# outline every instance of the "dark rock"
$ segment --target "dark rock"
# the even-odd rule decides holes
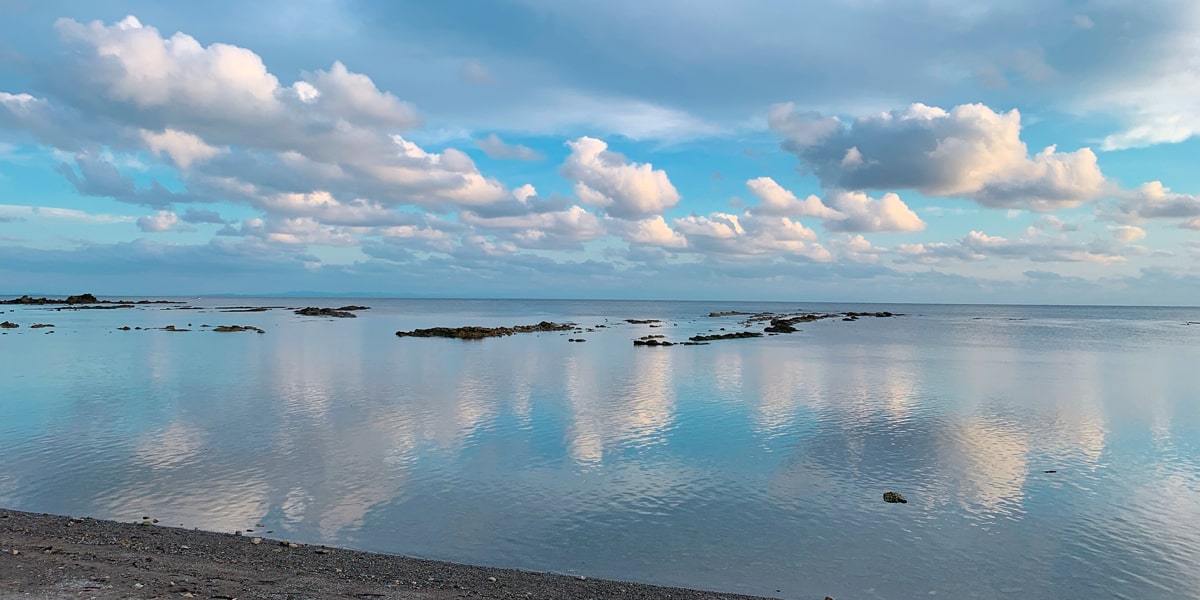
[[[352,312],[337,309],[310,307],[307,307],[293,311],[298,315],[307,316],[330,317],[341,318],[354,318],[357,316]]]
[[[253,331],[261,334],[266,332],[258,327],[251,326],[231,325],[233,326],[221,325],[211,329],[213,332],[244,332]]]
[[[704,342],[720,340],[754,338],[762,337],[764,335],[759,332],[735,332],[733,333],[711,335],[699,335],[690,337],[689,340],[693,342]]]
[[[69,296],[65,299],[65,303],[69,305],[80,304],[95,304],[100,301],[92,294],[88,293],[83,294]]]
[[[749,315],[753,313],[737,311],[721,311],[719,312],[710,312],[708,317],[717,317],[734,316]]]
[[[650,339],[638,339],[633,341],[634,346],[668,347],[676,345],[672,342],[652,338]]]
[[[13,328],[17,328],[21,327],[17,324],[9,321],[5,321],[0,324],[0,328],[12,329]]]
[[[884,501],[890,503],[907,503],[908,501],[901,494],[894,492],[884,492],[883,497]]]
[[[173,325],[169,325],[162,328],[161,329],[165,331],[176,332],[185,332],[190,331],[189,329],[179,328]]]
[[[467,326],[456,328],[439,327],[426,329],[418,329],[411,331],[397,331],[396,336],[401,337],[419,337],[428,338],[433,337],[472,340],[513,335],[517,333],[525,333],[559,331],[572,331],[576,329],[576,325],[571,323],[562,324],[544,321],[534,325],[526,325],[510,327],[493,327]]]
[[[337,309],[337,310],[342,311],[353,311],[368,310],[371,308],[367,306],[351,305],[347,305],[349,306],[344,306]]]
[[[123,326],[116,329],[123,331],[129,331],[132,329],[128,326]]]
[[[625,322],[632,324],[648,324],[661,323],[662,321],[658,319],[626,319]]]

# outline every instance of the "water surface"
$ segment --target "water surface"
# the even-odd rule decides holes
[[[5,306],[0,317],[23,325],[0,338],[0,505],[17,509],[133,520],[150,514],[168,524],[226,531],[253,529],[277,537],[448,560],[796,598],[1098,598],[1200,598],[1200,324],[1200,309],[544,301],[187,299],[199,311],[157,306],[97,311]],[[891,311],[906,317],[809,323],[795,334],[690,347],[634,348],[631,339],[657,333],[677,341],[697,333],[741,330],[740,317],[708,318],[712,310]],[[395,330],[434,326],[529,324],[545,319],[607,326],[588,333],[540,333],[473,342],[395,337]],[[350,303],[372,305],[356,319],[308,319],[284,310],[225,314],[219,305],[334,306]],[[254,324],[268,333],[216,334],[199,325]],[[193,332],[117,331],[116,327],[189,327]],[[626,318],[663,318],[664,327],[624,324]],[[909,504],[885,504],[880,495],[900,491]],[[34,322],[55,323],[54,334],[27,328]]]

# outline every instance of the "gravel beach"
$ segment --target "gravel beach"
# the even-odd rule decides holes
[[[440,600],[454,598],[553,598],[557,599],[668,598],[675,600],[732,599],[751,597],[597,579],[473,566],[302,544],[273,539],[180,529],[162,526],[0,510],[0,600],[68,598],[199,598],[212,599],[403,598]]]

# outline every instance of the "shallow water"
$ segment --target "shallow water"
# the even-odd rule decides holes
[[[457,561],[788,597],[887,598],[1200,598],[1200,324],[1200,309],[1056,307],[774,304],[689,302],[233,299],[192,300],[198,311],[158,307],[96,311],[2,306],[0,317],[23,325],[0,338],[0,505],[17,509],[132,520],[151,515],[166,524],[229,531],[251,529],[277,537]],[[803,324],[795,334],[690,347],[634,348],[632,338],[661,333],[676,341],[697,333],[741,330],[740,317],[708,318],[711,310],[796,311],[890,310],[907,316]],[[434,326],[529,324],[545,319],[609,326],[587,334],[542,333],[479,341],[396,338],[395,330]],[[285,310],[226,314],[215,307],[235,305],[337,306],[352,303],[373,306],[356,319],[307,319]],[[259,325],[267,334],[203,332],[201,324]],[[193,332],[117,331],[120,326],[189,326]],[[664,318],[661,328],[623,323],[626,318]],[[883,503],[888,490],[902,492],[909,504]],[[27,328],[35,322],[55,323],[54,334]]]

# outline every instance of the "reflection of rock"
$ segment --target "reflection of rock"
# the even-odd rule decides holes
[[[343,310],[327,308],[307,307],[293,311],[298,315],[307,316],[330,317],[341,318],[354,318],[357,316],[352,312]]]
[[[5,322],[0,323],[0,328],[7,328],[5,329],[17,328],[20,326],[15,323],[7,321],[3,321]]]
[[[467,326],[456,328],[439,327],[426,329],[418,329],[411,331],[397,331],[396,336],[401,337],[434,337],[473,340],[495,337],[509,336],[518,333],[524,333],[558,331],[571,331],[577,327],[571,323],[562,324],[551,322],[543,321],[535,325],[527,325],[508,327],[493,327]]]
[[[884,501],[890,503],[907,503],[908,501],[901,494],[894,492],[884,492],[883,497]]]
[[[230,326],[224,325],[220,325],[212,329],[213,332],[239,332],[254,331],[261,334],[266,332],[264,330],[253,326],[248,326],[234,325]]]

